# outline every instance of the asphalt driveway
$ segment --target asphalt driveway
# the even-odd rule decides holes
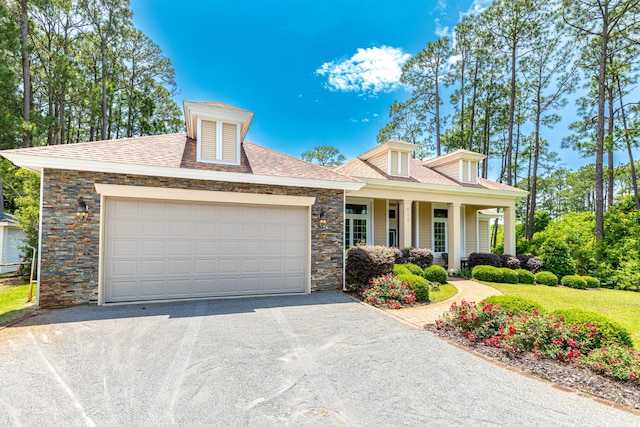
[[[212,425],[345,425],[349,426],[396,425],[577,425],[639,425],[640,417],[501,368],[447,344],[428,332],[413,328],[338,293],[316,293],[300,296],[102,307],[88,306],[49,311],[0,332],[0,425],[99,426]]]

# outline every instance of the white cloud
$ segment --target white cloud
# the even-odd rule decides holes
[[[461,19],[466,16],[475,15],[481,14],[483,12],[490,6],[493,0],[473,0],[472,4],[467,11],[460,14]]]
[[[450,31],[448,26],[443,26],[438,18],[437,17],[434,21],[435,25],[435,34],[440,38],[447,36],[445,37],[450,37],[452,36],[451,31]]]
[[[398,87],[402,71],[401,66],[412,56],[397,48],[382,46],[370,48],[359,48],[355,54],[350,58],[339,61],[338,60],[325,63],[315,71],[319,75],[327,77],[326,87],[331,90],[349,92],[361,92],[373,94],[392,91]]]

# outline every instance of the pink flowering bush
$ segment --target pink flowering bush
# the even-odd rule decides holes
[[[396,276],[391,274],[369,279],[369,283],[357,294],[367,303],[381,307],[386,307],[395,309],[399,309],[403,306],[412,305],[416,300],[416,295],[408,283],[402,281]]]
[[[536,309],[532,312],[512,312],[497,304],[486,303],[482,306],[463,301],[459,304],[454,303],[436,324],[437,328],[450,327],[463,334],[468,340],[514,353],[531,352],[539,356],[547,357],[566,362],[572,362],[584,364],[596,372],[600,372],[615,379],[640,383],[640,354],[632,348],[605,341],[601,342],[596,339],[600,334],[596,326],[587,322],[580,325],[566,324],[560,315],[541,313]]]

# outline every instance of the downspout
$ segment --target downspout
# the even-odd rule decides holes
[[[342,217],[343,223],[342,229],[343,235],[343,292],[347,291],[346,280],[346,240],[345,229],[346,207],[346,190],[343,190],[343,219]]]

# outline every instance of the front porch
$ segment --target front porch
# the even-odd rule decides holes
[[[442,253],[448,253],[448,268],[459,269],[467,256],[474,252],[490,252],[490,221],[503,216],[505,253],[515,254],[515,208],[504,201],[483,198],[482,202],[494,202],[485,204],[471,203],[460,200],[460,196],[415,193],[412,198],[382,197],[346,197],[345,210],[345,247],[361,244],[383,245],[402,248],[410,246],[431,249],[434,254],[434,263],[445,265]],[[505,214],[498,214],[487,209],[501,208]]]

